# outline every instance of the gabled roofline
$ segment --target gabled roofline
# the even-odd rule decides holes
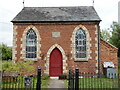
[[[94,7],[92,6],[74,6],[70,7],[66,6],[68,7],[24,7],[14,18],[11,22],[16,23],[26,23],[30,22],[28,23],[32,22],[30,23],[43,22],[41,23],[45,22],[43,23],[48,22],[62,22],[60,21],[65,22],[81,22],[85,21],[88,22],[86,21],[96,22],[100,22],[101,20],[96,11]]]
[[[118,50],[118,48],[106,41],[101,38],[99,39],[103,41],[112,47]]]

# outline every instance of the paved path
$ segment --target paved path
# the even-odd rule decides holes
[[[50,83],[48,88],[50,88],[48,89],[55,88],[58,90],[59,87],[59,90],[63,88],[66,88],[63,80],[53,79],[52,80],[51,78]]]

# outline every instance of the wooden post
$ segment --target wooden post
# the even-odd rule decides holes
[[[36,90],[41,90],[41,69],[39,67],[38,69],[37,73],[38,71],[37,77],[37,81]]]
[[[77,67],[75,70],[75,90],[79,90],[79,69]]]

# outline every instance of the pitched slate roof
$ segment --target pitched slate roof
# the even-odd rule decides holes
[[[68,21],[101,21],[101,20],[98,15],[94,8],[95,7],[89,6],[79,6],[77,7],[24,7],[21,11],[21,12],[17,14],[17,16],[12,20],[13,24],[15,22],[53,22],[66,21],[70,22]]]

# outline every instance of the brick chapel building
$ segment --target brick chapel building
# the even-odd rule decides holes
[[[40,66],[44,75],[45,74],[52,76],[58,76],[62,74],[66,73],[71,69],[79,68],[81,72],[93,72],[98,73],[98,71],[102,71],[103,63],[106,62],[113,62],[116,68],[118,67],[117,52],[117,48],[113,46],[101,39],[100,38],[100,29],[99,24],[101,20],[95,10],[94,7],[90,6],[81,6],[77,7],[24,7],[20,13],[12,20],[14,28],[13,29],[13,60],[20,61],[26,61],[31,60],[35,62],[35,67]]]

